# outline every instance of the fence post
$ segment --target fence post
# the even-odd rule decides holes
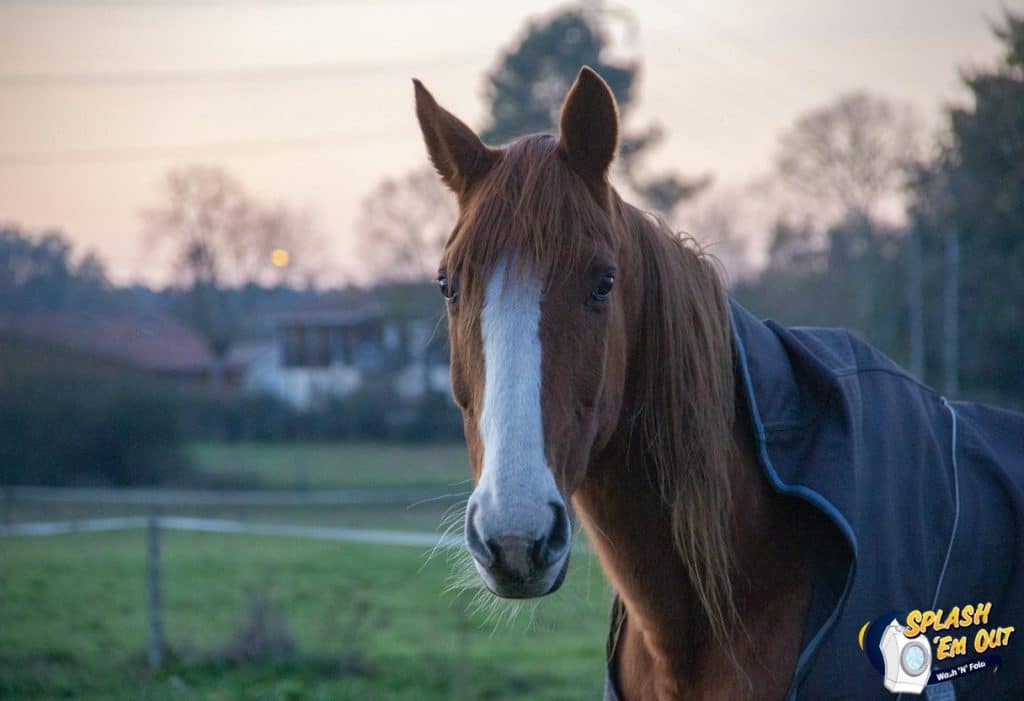
[[[162,666],[164,655],[164,645],[161,604],[161,578],[159,521],[156,515],[151,514],[147,521],[147,555],[146,578],[149,633],[148,646],[148,658],[150,669],[157,670]]]

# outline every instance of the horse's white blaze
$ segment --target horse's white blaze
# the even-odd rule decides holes
[[[561,501],[545,456],[543,423],[541,409],[541,371],[542,351],[539,333],[541,310],[541,284],[527,270],[512,270],[505,260],[496,266],[486,287],[481,323],[485,370],[484,398],[479,423],[483,447],[483,463],[478,495],[487,525],[505,534],[538,537],[550,529],[552,516],[550,501]]]

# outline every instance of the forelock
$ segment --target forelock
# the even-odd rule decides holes
[[[497,163],[466,199],[457,226],[445,248],[449,271],[483,281],[501,258],[510,261],[510,265],[518,268],[527,267],[544,282],[556,271],[574,270],[581,264],[584,255],[598,244],[612,247],[613,230],[608,215],[600,206],[582,178],[570,170],[559,151],[557,140],[551,135],[534,135],[521,138],[503,149]]]

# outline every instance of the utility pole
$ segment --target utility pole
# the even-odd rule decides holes
[[[908,233],[908,249],[909,267],[908,274],[909,346],[909,367],[911,374],[920,380],[924,378],[924,356],[923,287],[922,255],[920,233],[913,225]]]
[[[944,322],[944,386],[946,395],[951,399],[956,398],[959,392],[958,381],[958,309],[959,299],[958,286],[959,252],[958,232],[955,226],[947,228],[946,238],[945,267]]]

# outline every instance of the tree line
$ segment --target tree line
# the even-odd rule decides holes
[[[663,140],[665,129],[660,123],[633,128],[641,62],[635,46],[613,47],[612,37],[633,34],[610,31],[613,22],[631,23],[630,17],[590,3],[570,6],[531,21],[499,56],[483,83],[487,117],[481,134],[495,145],[525,133],[554,130],[560,101],[581,65],[590,65],[603,75],[615,93],[626,125],[612,180],[625,196],[661,215],[676,228],[704,242],[724,262],[734,296],[757,313],[790,324],[844,326],[856,331],[948,396],[967,396],[1024,407],[1024,223],[1024,17],[1007,10],[992,29],[1003,49],[995,65],[961,72],[968,100],[943,110],[943,125],[937,134],[928,135],[917,112],[904,103],[864,91],[842,95],[802,116],[780,136],[771,171],[740,188],[717,188],[710,176],[647,172],[644,159]],[[360,228],[366,249],[374,254],[381,278],[427,278],[455,221],[454,204],[427,167],[381,183],[364,201]]]
[[[949,395],[989,400],[1019,408],[1024,404],[1024,224],[1024,17],[1007,12],[995,29],[1004,53],[994,66],[964,71],[962,78],[970,100],[945,110],[943,128],[933,143],[913,147],[915,127],[880,104],[856,108],[844,99],[800,122],[784,141],[779,170],[781,178],[795,178],[815,196],[832,200],[838,214],[832,219],[779,217],[773,228],[767,263],[761,272],[736,286],[734,293],[757,311],[787,323],[844,325],[861,333],[931,385]],[[897,196],[896,220],[883,216],[884,198]],[[849,151],[849,159],[832,154],[832,144],[852,146],[867,140]],[[872,151],[887,142],[888,159]],[[792,152],[802,139],[814,142]]]
[[[790,324],[845,326],[860,334],[941,392],[1024,408],[1024,70],[1024,17],[1007,11],[993,28],[1002,52],[992,65],[962,72],[967,100],[944,109],[940,132],[928,135],[913,109],[897,101],[863,91],[843,95],[801,116],[780,136],[771,169],[745,187],[718,187],[709,175],[650,170],[646,161],[664,139],[668,127],[655,123],[636,125],[642,62],[636,43],[616,46],[613,38],[634,36],[630,16],[588,3],[568,6],[530,21],[499,55],[484,80],[485,137],[496,144],[522,133],[553,130],[560,100],[582,64],[593,66],[607,79],[618,99],[626,125],[613,180],[626,197],[660,214],[676,228],[704,241],[724,262],[734,296],[754,312]],[[239,339],[269,335],[268,316],[314,303],[329,294],[366,296],[366,291],[326,291],[315,287],[319,241],[308,213],[256,198],[222,168],[195,166],[170,171],[155,202],[141,214],[145,241],[172,250],[175,274],[166,289],[112,285],[98,256],[76,252],[59,232],[28,233],[12,225],[0,227],[0,316],[38,311],[164,311],[189,323],[221,359]],[[356,226],[376,279],[387,283],[429,280],[455,217],[454,202],[426,167],[382,181],[367,194]],[[380,420],[381,396],[347,407],[336,404],[320,420],[290,415],[264,405],[239,403],[220,425],[225,437],[252,438],[255,425],[269,438],[305,438],[310,426],[321,426],[326,437],[353,437],[339,417],[376,438],[402,437]],[[426,407],[423,431],[439,437],[457,434],[457,417],[447,413],[442,426],[426,426],[441,409]],[[193,413],[197,432],[215,425],[208,406]],[[24,432],[14,413],[1,416],[5,436]],[[134,406],[152,406],[159,400],[148,394],[117,415],[136,417]],[[179,430],[155,423],[139,429],[156,433]],[[10,390],[15,372],[0,374]],[[128,382],[108,397],[120,398]]]

